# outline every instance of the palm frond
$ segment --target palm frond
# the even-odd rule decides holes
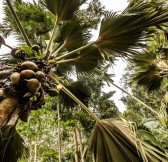
[[[75,61],[75,66],[78,73],[85,73],[89,72],[93,70],[97,67],[98,67],[99,63],[99,62],[103,60],[103,58],[100,53],[98,49],[96,47],[92,46],[84,50],[82,50]]]
[[[83,0],[70,0],[72,1],[64,0],[45,0],[46,4],[47,7],[49,11],[50,11],[55,15],[57,16],[58,20],[63,21],[67,21],[71,19],[72,19],[73,16],[75,12],[79,9],[80,5],[85,1]]]
[[[74,71],[73,67],[73,63],[71,62],[66,62],[68,63],[60,64],[58,65],[57,72],[58,75],[61,76],[71,74],[69,75],[73,74],[73,69]]]
[[[132,53],[133,53],[133,55],[135,50],[140,48],[140,43],[144,42],[145,40],[149,35],[149,34],[153,32],[152,30],[149,30],[149,27],[155,26],[157,25],[168,21],[168,15],[167,8],[162,3],[150,2],[145,2],[139,1],[132,6],[133,7],[128,7],[124,12],[120,14],[116,13],[111,13],[107,14],[103,20],[102,19],[101,26],[99,36],[96,42],[96,43],[98,47],[104,55],[110,55],[108,56],[114,55],[118,56],[127,57]]]
[[[142,67],[140,68],[145,67],[152,65],[155,65],[157,62],[157,58],[159,55],[159,53],[151,51],[143,50],[143,51],[136,54],[131,60],[136,67]]]
[[[160,87],[162,84],[162,83],[164,76],[166,73],[164,75],[164,69],[163,65],[167,65],[165,63],[159,59],[160,55],[160,53],[158,52],[156,52],[144,50],[142,53],[137,53],[131,61],[132,61],[135,67],[135,72],[133,75],[133,83],[135,83],[139,85],[143,86],[149,91],[151,91],[160,88]]]
[[[142,86],[146,87],[147,90],[150,91],[160,88],[161,84],[163,80],[163,77],[159,75],[159,69],[155,66],[149,66],[148,69],[144,70],[146,71],[141,71],[136,74],[134,78],[133,76],[133,79],[134,83],[135,83]]]
[[[26,146],[23,139],[17,132],[15,128],[15,126],[11,125],[7,125],[9,126],[5,126],[2,130],[2,136],[0,138],[2,142],[0,145],[0,161],[3,162],[16,162],[23,157],[27,158],[29,154],[28,148]]]
[[[125,123],[120,120],[116,119],[113,119],[109,120],[105,120],[97,121],[90,142],[90,148],[95,162],[112,162],[110,161],[116,162],[123,161],[127,162],[134,161],[138,162],[142,161],[139,156],[135,147],[133,143],[130,139],[133,135],[129,129],[128,130],[128,125],[124,124]]]
[[[132,131],[130,127],[130,123],[129,123],[122,119],[114,119],[116,118],[112,119],[97,121],[93,132],[89,142],[90,148],[93,158],[94,162],[117,162],[121,161],[126,162],[142,162],[142,161],[146,162],[153,161],[153,159],[156,161],[162,161],[167,162],[168,158],[167,154],[158,149],[153,145],[151,145],[137,138],[136,134]]]
[[[100,62],[103,62],[104,60],[104,59],[99,50],[94,46],[91,46],[79,52],[77,53],[79,54],[75,54],[71,56],[70,55],[70,59],[60,61],[59,63],[58,61],[58,70],[62,73],[68,72],[74,68],[74,69],[77,74],[78,75],[82,74],[86,74],[86,73],[90,72],[99,66]]]
[[[65,86],[65,87],[81,101],[85,104],[87,105],[89,96],[90,96],[90,90],[80,82],[74,82],[69,85]],[[70,109],[76,106],[77,104],[74,100],[61,90],[59,94],[59,99],[60,105],[61,103],[64,107],[65,109],[65,107],[69,109]]]
[[[89,40],[90,36],[85,27],[80,24],[77,20],[73,19],[73,20],[64,24],[60,29],[60,31],[64,41],[64,47],[69,51],[71,51],[78,48],[82,46]]]

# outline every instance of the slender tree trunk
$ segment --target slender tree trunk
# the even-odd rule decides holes
[[[37,158],[37,145],[35,140],[34,153],[34,162],[38,161],[36,160]]]
[[[32,162],[32,144],[30,143],[29,151],[29,155],[28,162]]]
[[[4,99],[0,102],[0,128],[8,122],[11,118],[15,111],[17,107],[19,102],[18,103],[18,99],[16,95],[12,95],[14,96],[10,96]]]
[[[75,154],[75,162],[79,162],[78,151],[78,146],[77,133],[76,128],[74,128],[74,140]]]
[[[80,151],[81,158],[81,162],[85,162],[83,155],[83,145],[82,141],[81,134],[80,130],[77,128],[76,129],[79,139]]]
[[[61,151],[62,153],[61,146],[61,135],[60,122],[60,110],[59,103],[57,104],[58,118],[58,148],[59,158],[59,162],[63,161],[62,160],[62,154]]]

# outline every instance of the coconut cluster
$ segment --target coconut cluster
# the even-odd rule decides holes
[[[24,62],[20,64],[16,70],[10,76],[10,81],[11,85],[18,95],[20,99],[21,102],[20,107],[22,110],[20,115],[20,119],[23,121],[27,121],[28,115],[29,117],[30,110],[36,110],[41,107],[44,103],[45,102],[44,97],[44,93],[43,86],[42,86],[45,80],[45,73],[39,69],[37,64],[31,61],[24,61]]]
[[[55,86],[56,86],[48,76],[49,71],[57,71],[57,66],[52,65],[52,68],[45,59],[45,55],[41,52],[41,46],[37,45],[33,45],[27,52],[24,48],[16,48],[12,49],[10,54],[14,60],[18,60],[13,64],[17,65],[15,67],[11,66],[7,69],[5,64],[1,69],[0,74],[0,101],[9,96],[14,94],[17,95],[19,102],[18,114],[21,120],[26,122],[28,120],[29,114],[31,110],[36,110],[42,107],[42,106],[45,102],[45,97],[44,99],[45,93],[46,93],[51,96],[55,96],[59,94],[58,93],[56,89],[55,91]]]

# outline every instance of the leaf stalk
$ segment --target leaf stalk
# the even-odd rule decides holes
[[[88,44],[74,50],[68,53],[56,58],[57,62],[58,61],[65,58],[70,56],[74,54],[75,54],[75,53],[87,48],[92,45],[96,43],[94,42],[90,42],[92,43],[88,43]]]
[[[122,88],[118,86],[114,83],[111,82],[111,84],[125,93],[138,102],[144,106],[153,113],[158,116],[159,116],[159,113],[149,106],[137,98],[126,91]]]
[[[53,29],[50,39],[45,52],[46,53],[50,52],[50,48],[53,41],[54,35],[57,28],[57,22],[58,18],[56,17],[55,23]]]
[[[58,84],[60,84],[62,86],[62,90],[70,97],[77,103],[86,111],[97,121],[98,121],[101,119],[98,117],[87,107],[74,95],[63,85],[58,81],[57,81],[53,75],[53,74],[50,73],[49,75],[52,80]]]

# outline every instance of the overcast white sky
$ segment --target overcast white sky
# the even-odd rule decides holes
[[[105,6],[106,10],[115,11],[121,11],[126,8],[127,4],[128,4],[128,0],[100,0],[101,3]],[[123,71],[126,66],[126,62],[125,64],[122,60],[120,60],[115,64],[118,66],[114,66],[113,69],[110,70],[110,72],[116,75],[115,79],[115,83],[119,85],[120,83],[120,79],[122,75]],[[115,90],[116,92],[113,98],[113,99],[115,102],[120,111],[123,111],[124,109],[124,105],[122,103],[119,99],[121,98],[122,94],[122,92],[114,87],[109,87],[105,86],[105,91],[111,91]],[[5,42],[13,47],[16,46],[17,42],[15,42],[15,40],[11,38],[8,38]],[[2,20],[3,15],[2,10],[2,4],[3,0],[0,0],[0,23]],[[8,49],[3,46],[2,47],[0,50],[0,55],[10,49]],[[97,37],[98,33],[98,31],[94,31],[94,37]],[[26,0],[24,1],[28,1],[30,0]]]

